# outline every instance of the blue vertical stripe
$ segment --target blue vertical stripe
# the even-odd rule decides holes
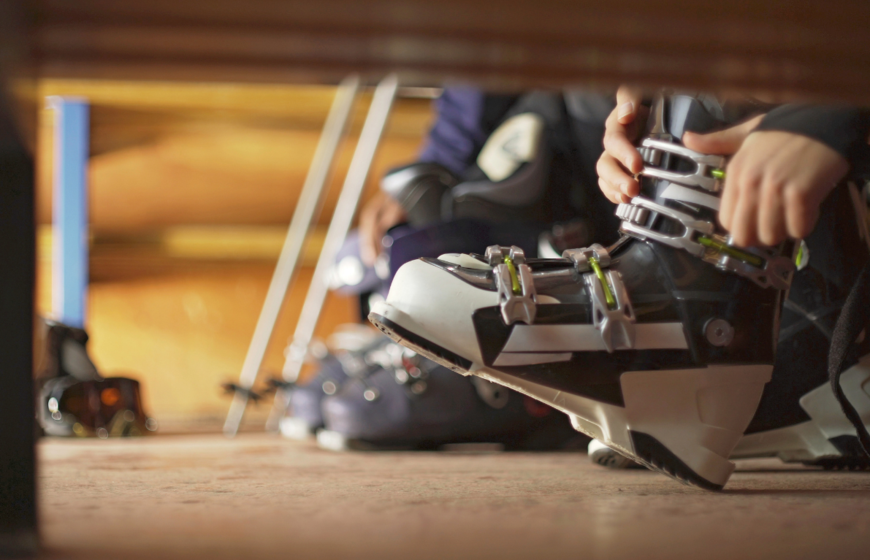
[[[48,100],[55,111],[54,157],[53,238],[52,279],[53,311],[55,317],[72,326],[83,327],[85,318],[88,280],[88,211],[87,168],[89,153],[89,104],[81,99],[54,97]]]

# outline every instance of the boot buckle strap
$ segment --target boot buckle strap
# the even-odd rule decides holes
[[[495,267],[505,262],[505,258],[509,258],[515,265],[520,265],[525,264],[526,260],[523,249],[517,246],[505,246],[493,245],[488,247],[485,252],[485,259],[489,265]]]
[[[627,204],[620,204],[616,211],[619,217],[627,216],[631,219],[624,219],[619,231],[643,239],[650,239],[678,249],[682,249],[698,257],[702,257],[707,249],[696,240],[699,235],[712,235],[715,230],[714,224],[708,221],[699,220],[687,213],[676,210],[641,197],[636,196]],[[641,218],[645,221],[650,212],[654,212],[680,223],[684,227],[683,235],[672,235],[659,232],[638,223]],[[627,207],[641,208],[637,210]]]
[[[592,266],[591,261],[594,259],[600,266],[605,268],[610,266],[611,259],[609,253],[606,248],[599,244],[594,244],[589,247],[577,249],[568,249],[563,252],[562,257],[568,259],[573,262],[578,272],[588,272],[592,270]]]
[[[771,287],[778,290],[785,290],[790,286],[791,276],[796,269],[796,265],[789,256],[778,254],[777,249],[765,248],[738,248],[733,245],[730,236],[726,237],[715,235],[700,240],[708,249],[701,259],[715,265],[722,270],[735,273],[751,280],[758,285],[764,288]]]
[[[639,150],[645,165],[640,174],[691,187],[698,187],[714,193],[722,191],[726,158],[722,156],[703,154],[674,143],[646,137],[641,143]],[[688,172],[682,172],[667,170],[660,167],[663,156],[671,154],[692,162],[696,167],[694,171]]]
[[[615,350],[625,350],[635,348],[635,327],[636,317],[626,289],[619,272],[614,270],[603,271],[596,263],[594,271],[583,276],[586,285],[589,293],[592,306],[592,324],[599,331],[606,349],[611,353]]]
[[[562,257],[571,260],[578,272],[583,273],[583,280],[587,287],[592,307],[592,323],[601,335],[607,352],[634,348],[635,332],[634,324],[636,320],[628,294],[619,272],[614,270],[606,270],[611,264],[610,252],[598,243],[586,248],[565,250]]]
[[[790,257],[779,254],[776,249],[754,248],[739,248],[734,246],[730,238],[714,234],[715,227],[711,222],[699,220],[688,214],[659,204],[642,197],[634,197],[629,204],[620,204],[616,214],[624,220],[619,231],[641,239],[655,241],[675,248],[684,250],[706,262],[713,264],[722,270],[732,272],[749,279],[764,288],[770,287],[780,290],[787,289],[790,284],[792,274],[796,268]],[[679,222],[684,228],[683,235],[669,235],[641,225],[638,220],[645,222],[650,214],[636,211],[629,207],[638,207]]]
[[[486,259],[493,268],[493,274],[498,295],[499,305],[503,319],[506,325],[522,322],[531,325],[534,321],[536,314],[536,292],[531,269],[525,262],[525,257],[521,248],[515,247],[489,246],[486,251]]]

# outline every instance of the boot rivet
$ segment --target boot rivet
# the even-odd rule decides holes
[[[714,318],[707,322],[704,329],[707,340],[714,346],[723,347],[727,346],[733,341],[734,329],[725,319]]]
[[[373,388],[369,388],[364,391],[363,397],[368,401],[373,402],[378,398],[379,394],[377,390]]]

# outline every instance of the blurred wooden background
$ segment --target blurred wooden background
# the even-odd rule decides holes
[[[168,423],[221,417],[227,406],[215,386],[236,377],[265,292],[271,270],[331,98],[333,83],[355,70],[372,83],[390,71],[398,71],[407,85],[433,86],[447,79],[465,80],[504,90],[533,87],[611,87],[623,82],[762,94],[772,98],[870,102],[870,43],[866,39],[870,10],[867,0],[768,0],[762,3],[739,0],[611,0],[391,0],[208,0],[36,0],[24,1],[31,23],[29,42],[39,87],[24,86],[19,97],[32,103],[52,94],[82,95],[93,102],[91,161],[92,263],[91,328],[95,358],[106,373],[127,372],[141,375],[153,414]],[[386,167],[412,160],[431,116],[427,100],[400,100],[367,189],[368,196]],[[40,238],[40,309],[48,307],[46,248],[50,246],[50,114],[42,110],[37,137]],[[267,368],[279,369],[281,347],[290,330],[303,293],[298,286],[292,293],[267,360]],[[352,303],[333,298],[321,331],[353,316]],[[326,224],[351,153],[346,146],[319,226]],[[351,141],[360,127],[364,98],[357,109]],[[309,246],[314,254],[320,236],[316,231]]]
[[[229,403],[218,384],[237,379],[284,237],[335,88],[327,86],[67,80],[41,80],[39,96],[64,95],[85,97],[92,103],[90,182],[91,224],[91,286],[87,326],[94,360],[105,375],[126,374],[143,380],[148,410],[170,431],[219,428]],[[292,330],[371,97],[361,95],[316,230],[309,236],[303,269],[286,303],[263,369],[278,373],[283,365],[283,348]],[[375,192],[379,178],[389,167],[413,160],[432,116],[429,99],[398,99],[367,185],[366,198]],[[53,112],[45,107],[40,113],[37,141],[39,248],[38,310],[50,311],[51,184]],[[317,333],[323,337],[339,324],[357,319],[356,301],[331,295]],[[261,423],[268,406],[251,407],[249,423]]]

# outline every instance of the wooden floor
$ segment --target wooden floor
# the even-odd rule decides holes
[[[427,558],[597,558],[738,559],[867,558],[870,547],[870,473],[833,473],[783,465],[774,459],[742,463],[723,493],[711,493],[683,486],[649,471],[608,471],[590,464],[584,454],[424,453],[375,453],[337,454],[262,434],[248,434],[231,441],[219,436],[159,436],[138,440],[90,441],[43,441],[40,445],[41,518],[46,559],[150,559]]]

